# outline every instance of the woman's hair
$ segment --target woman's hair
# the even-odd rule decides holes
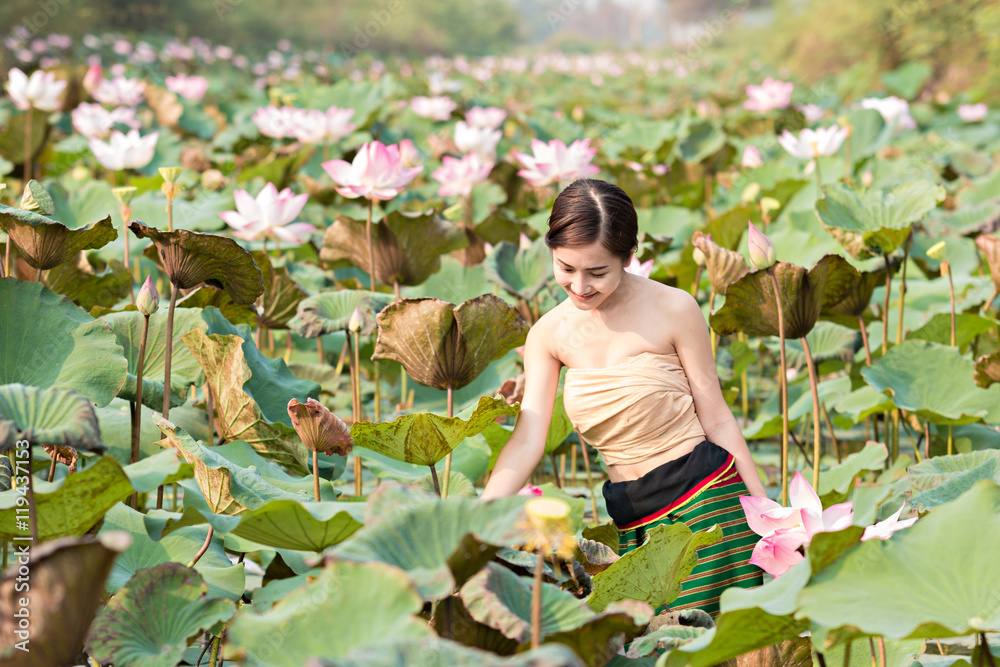
[[[606,181],[588,178],[576,180],[564,189],[555,200],[549,220],[549,230],[545,235],[545,242],[550,249],[560,247],[580,248],[599,241],[609,253],[627,262],[631,251],[638,246],[637,238],[638,232],[637,214],[633,202],[621,188]]]

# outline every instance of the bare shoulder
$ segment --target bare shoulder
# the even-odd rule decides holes
[[[649,301],[655,303],[658,311],[662,312],[669,316],[689,315],[694,310],[700,312],[700,306],[695,298],[688,291],[649,280],[646,288],[650,297]]]

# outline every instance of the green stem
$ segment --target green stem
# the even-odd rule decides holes
[[[541,615],[542,579],[544,564],[543,554],[540,551],[537,555],[536,565],[534,571],[531,604],[531,649],[536,649],[540,646],[541,633],[540,629],[541,621]]]
[[[887,351],[888,332],[889,306],[891,290],[891,279],[892,275],[891,266],[888,253],[884,253],[884,257],[886,273],[885,295],[884,296],[883,309],[882,350],[882,354],[885,355]]]
[[[596,497],[593,491],[594,486],[593,484],[586,443],[580,434],[579,430],[575,430],[577,436],[580,444],[588,488],[588,492],[591,498],[594,524],[595,527],[599,525],[599,518]]]
[[[207,550],[211,542],[214,530],[213,526],[209,523],[209,527],[205,541],[200,549],[191,561],[186,565],[190,568],[193,568]]]
[[[813,489],[819,489],[819,473],[821,456],[820,405],[817,386],[818,382],[816,369],[814,365],[810,347],[806,337],[802,337],[802,342],[808,370],[813,406],[813,436],[814,440],[813,459]]]
[[[366,233],[369,250],[369,259],[370,287],[371,291],[375,292],[375,272],[376,274],[375,263],[374,247],[373,243],[371,226],[372,222],[373,206],[374,200],[369,198],[369,203],[366,227]]]
[[[950,343],[952,347],[956,346],[956,308],[955,295],[952,274],[948,262],[942,262],[942,266],[946,269],[948,277],[950,304]]]
[[[314,482],[313,486],[314,494],[314,499],[318,502],[321,500],[318,470],[318,451],[313,449],[312,456],[312,463]]]
[[[822,182],[820,163],[818,155],[815,159],[815,171],[817,183],[817,192],[818,198],[825,198],[825,195],[823,191]]]
[[[442,498],[446,498],[448,494],[451,468],[452,452],[449,451],[445,458],[445,463],[444,478],[442,488]],[[447,389],[447,415],[449,418],[453,417],[453,389],[450,385]]]
[[[782,448],[781,455],[782,505],[788,505],[788,453],[789,431],[787,384],[786,369],[786,357],[784,319],[778,284],[773,266],[767,270],[771,278],[773,291],[777,307],[779,324],[780,362],[780,372],[779,376],[782,410]],[[818,462],[814,467],[818,467]]]
[[[170,385],[171,379],[172,345],[173,328],[176,303],[179,290],[175,282],[171,281],[171,294],[168,313],[165,345],[164,370],[164,395],[162,415],[164,419],[168,419],[169,415],[171,391]]]
[[[24,133],[24,183],[26,184],[33,178],[32,171],[32,125],[33,107],[29,106],[25,120]]]
[[[904,255],[901,275],[898,317],[896,336],[896,344],[902,343],[903,323],[903,319],[905,300],[908,250],[904,243],[903,251]]]
[[[149,316],[144,316],[136,373],[136,394],[133,408],[131,412],[132,421],[131,426],[131,452],[130,463],[138,463],[140,454],[140,431],[143,393],[143,381],[144,361],[147,343]],[[138,492],[132,494],[133,507],[138,510]]]

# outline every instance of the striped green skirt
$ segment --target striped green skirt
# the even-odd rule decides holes
[[[655,525],[683,522],[694,532],[719,524],[724,534],[721,542],[698,549],[698,564],[683,582],[680,596],[672,602],[659,608],[656,612],[698,608],[715,617],[719,612],[719,600],[723,591],[730,586],[752,588],[763,584],[762,570],[748,562],[759,537],[749,529],[739,498],[750,493],[736,469],[734,456],[706,439],[688,454],[656,468],[636,480],[620,482],[606,482],[603,489],[609,513],[619,532],[619,556],[629,552],[644,544],[647,531]]]

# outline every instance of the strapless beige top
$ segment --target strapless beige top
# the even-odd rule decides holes
[[[600,452],[606,464],[613,465],[641,462],[695,436],[706,437],[697,415],[689,382],[676,352],[666,353],[644,352],[628,357],[614,366],[603,368],[568,368],[564,377],[563,400],[567,416],[585,440]]]

